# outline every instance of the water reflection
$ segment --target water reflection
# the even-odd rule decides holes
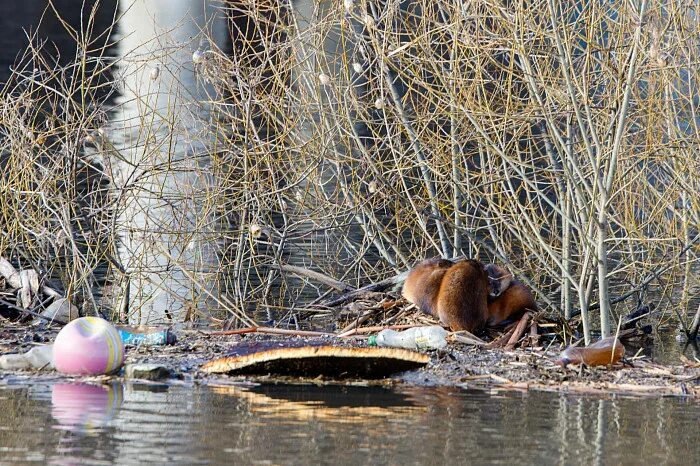
[[[330,386],[320,389],[316,386],[298,385],[265,385],[249,388],[228,385],[212,386],[214,393],[236,397],[247,402],[249,411],[259,417],[283,419],[287,422],[299,422],[322,421],[345,423],[361,423],[370,422],[374,418],[383,418],[393,416],[412,416],[426,411],[425,406],[416,406],[405,396],[391,390],[379,389],[369,390],[365,387],[341,386]]]
[[[595,398],[533,392],[493,394],[449,388],[402,388],[295,385],[234,386],[223,383],[213,387],[172,386],[153,391],[146,384],[106,387],[69,384],[20,386],[0,385],[0,464],[20,464],[28,462],[111,464],[171,463],[176,464],[234,463],[313,464],[353,464],[368,460],[381,464],[421,463],[584,464],[698,464],[700,453],[695,445],[700,403],[676,398],[639,399],[614,396]]]
[[[123,388],[121,384],[97,385],[82,383],[58,383],[52,386],[52,416],[58,423],[56,427],[80,434],[96,434],[112,420],[123,403]]]

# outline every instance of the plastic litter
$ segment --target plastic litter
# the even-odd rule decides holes
[[[371,336],[368,341],[370,346],[396,347],[414,350],[439,349],[444,348],[447,344],[447,337],[448,333],[442,326],[427,326],[423,327],[416,327],[399,332],[394,330],[387,329],[380,332],[375,336]]]
[[[50,320],[54,319],[66,323],[77,318],[79,316],[77,307],[71,303],[66,297],[57,299],[40,314]],[[35,325],[45,323],[46,319],[35,318],[32,323]]]
[[[54,363],[57,370],[62,373],[74,375],[97,375],[113,373],[120,369],[124,360],[124,347],[117,331],[112,324],[103,319],[96,317],[82,317],[71,322],[60,331],[55,340],[53,350]]]
[[[589,366],[604,365],[609,365],[618,363],[624,355],[625,349],[621,342],[616,337],[606,337],[585,347],[577,347],[571,346],[565,349],[561,354],[557,363],[565,368],[568,364],[584,364]]]
[[[122,340],[125,345],[142,345],[149,346],[170,345],[176,343],[177,339],[175,334],[171,329],[167,328],[136,326],[118,326],[117,329]]]
[[[17,354],[7,354],[0,357],[0,369],[9,370],[40,369],[54,369],[52,358],[53,350],[52,345],[43,345],[34,347],[25,353]]]

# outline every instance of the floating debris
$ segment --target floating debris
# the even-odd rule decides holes
[[[134,379],[156,381],[166,380],[172,378],[174,375],[174,371],[168,367],[158,364],[129,364],[124,367],[124,377],[127,379]]]
[[[97,317],[82,317],[69,323],[60,331],[55,340],[53,350],[53,359],[56,369],[61,373],[73,375],[97,375],[114,373],[121,368],[124,360],[124,347],[118,332],[114,326],[105,320]]]

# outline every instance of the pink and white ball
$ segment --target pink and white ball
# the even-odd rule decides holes
[[[122,366],[124,359],[124,349],[122,341],[116,328],[105,320],[97,317],[83,317],[72,321],[63,328],[56,337],[53,347],[53,359],[56,370],[64,374],[77,375],[94,375],[109,374],[116,371]]]

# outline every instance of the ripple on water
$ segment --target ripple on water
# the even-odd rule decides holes
[[[271,463],[344,465],[368,460],[380,464],[420,463],[585,464],[596,463],[637,464],[642,461],[693,464],[699,463],[696,426],[700,411],[700,403],[676,398],[640,399],[613,396],[596,398],[544,393],[489,393],[451,388],[402,387],[398,388],[298,385],[280,385],[204,387],[184,386],[161,387],[156,391],[145,385],[28,384],[9,386],[0,384],[0,465],[38,463],[61,464],[163,464]]]

